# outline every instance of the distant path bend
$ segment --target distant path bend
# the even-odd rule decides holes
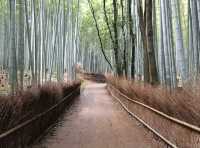
[[[100,84],[89,82],[88,81],[84,90],[79,97],[66,113],[62,125],[56,128],[53,135],[47,138],[39,144],[33,147],[36,148],[94,148],[154,148],[167,147],[163,142],[158,140],[153,134],[147,130],[136,120],[130,117],[123,109],[108,93],[106,89],[106,84]]]

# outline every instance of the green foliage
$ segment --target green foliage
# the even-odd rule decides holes
[[[94,21],[90,11],[89,7],[87,3],[81,3],[81,9],[82,21],[80,30],[81,34],[81,41],[85,43],[88,47],[86,47],[87,49],[90,45],[95,43],[99,41],[98,40],[96,30],[94,23]],[[110,41],[109,36],[109,32],[108,32],[106,24],[104,19],[103,8],[103,3],[102,5],[101,1],[93,0],[93,6],[95,11],[95,15],[98,21],[98,24],[100,28],[101,36],[103,40],[103,44],[105,48],[109,47]]]
[[[8,8],[7,7],[8,4],[6,0],[0,0],[0,15],[4,15],[7,11]]]

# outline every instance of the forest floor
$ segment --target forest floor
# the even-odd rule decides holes
[[[167,147],[162,141],[156,139],[154,135],[146,129],[136,120],[127,114],[123,109],[108,93],[106,89],[106,84],[99,84],[91,82],[86,82],[84,91],[82,92],[80,96],[69,108],[66,112],[61,122],[55,127],[53,131],[51,131],[38,143],[33,146],[35,148],[64,148],[68,147],[73,148],[131,148],[135,147],[140,148],[154,148]]]

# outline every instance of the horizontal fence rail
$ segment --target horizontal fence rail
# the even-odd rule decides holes
[[[150,131],[160,138],[163,142],[167,144],[167,146],[172,148],[176,148],[178,147],[166,138],[163,136],[153,128],[149,125],[143,120],[138,116],[136,115],[128,109],[124,103],[117,97],[113,94],[112,89],[111,91],[109,87],[108,86],[108,90],[113,98],[118,101],[125,111],[127,112],[133,117],[141,123],[145,127]]]
[[[122,96],[133,103],[137,104],[157,114],[169,120],[170,120],[175,123],[186,128],[190,129],[190,130],[195,132],[200,133],[200,128],[196,126],[186,122],[173,117],[166,114],[158,110],[147,105],[133,99],[132,99],[125,95],[119,90],[110,84],[109,83],[109,87],[111,87],[116,91]]]
[[[4,133],[0,134],[0,148],[25,148],[32,143],[53,123],[57,120],[59,115],[63,112],[66,107],[67,104],[75,97],[80,94],[80,85],[78,85],[75,89],[66,96],[60,101],[47,110],[22,123]]]

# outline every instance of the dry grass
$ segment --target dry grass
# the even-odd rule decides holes
[[[107,81],[129,97],[135,100],[139,101],[152,107],[169,115],[197,126],[200,127],[200,92],[196,90],[200,90],[200,85],[196,85],[192,87],[190,86],[187,87],[182,89],[170,91],[160,86],[153,86],[146,84],[143,83],[126,80],[125,78],[118,78],[110,76],[107,76]]]
[[[200,141],[199,143],[200,137],[200,135],[196,132],[192,131],[187,128],[182,127],[177,124],[175,124],[171,121],[167,119],[163,118],[157,114],[150,111],[146,109],[141,106],[131,102],[121,95],[114,89],[111,88],[113,87],[109,87],[109,91],[111,91],[114,95],[115,96],[119,98],[127,108],[145,122],[163,136],[178,147],[183,148],[199,148],[200,146]],[[154,135],[155,140],[159,140],[157,141],[159,142],[163,141],[161,140],[156,136]],[[153,143],[149,143],[150,146]]]
[[[65,96],[67,95],[79,85],[80,85],[80,82],[72,82],[67,84],[65,83],[47,83],[41,86],[34,86],[25,91],[18,92],[15,96],[1,96],[0,99],[0,133],[4,132],[13,127],[21,123],[46,110],[55,104],[59,101]]]

